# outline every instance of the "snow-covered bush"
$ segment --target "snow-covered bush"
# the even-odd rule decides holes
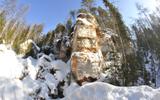
[[[54,55],[50,54],[49,56],[44,54],[39,54],[39,58],[37,60],[30,57],[26,59],[23,59],[23,63],[25,67],[26,66],[23,72],[23,76],[24,75],[21,80],[25,82],[27,82],[28,78],[33,81],[34,85],[35,84],[39,86],[36,86],[35,90],[30,93],[33,98],[38,99],[52,99],[65,97],[63,95],[64,87],[68,86],[69,80],[70,82],[69,78],[67,78],[70,73],[70,66],[67,65],[67,64],[60,60],[56,60],[54,59]]]
[[[87,99],[96,100],[98,99],[103,100],[117,100],[121,99],[126,100],[141,100],[139,99],[148,100],[159,100],[160,96],[160,89],[151,89],[153,88],[147,86],[133,87],[117,87],[103,82],[85,83],[81,87],[74,82],[70,80],[70,62],[66,63],[60,60],[55,60],[55,58],[53,54],[48,55],[42,54],[44,53],[38,54],[38,59],[35,59],[31,57],[24,59],[18,56],[12,51],[10,47],[6,47],[5,45],[0,45],[0,66],[1,70],[0,77],[1,75],[0,82],[0,99],[13,100],[49,100],[56,99],[60,100],[62,97],[62,100],[89,100]],[[97,81],[104,81],[105,77],[105,75],[101,75],[102,77]],[[16,72],[17,73],[13,73],[11,72]]]

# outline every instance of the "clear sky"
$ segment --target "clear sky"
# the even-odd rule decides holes
[[[80,8],[81,4],[80,5],[81,0],[18,0],[18,3],[21,4],[25,4],[29,5],[29,10],[26,17],[26,20],[29,24],[34,23],[40,23],[44,24],[44,32],[48,32],[50,30],[54,29],[57,24],[60,23],[64,23],[69,16],[69,12],[72,10],[74,10]],[[137,17],[137,13],[135,5],[136,2],[139,2],[151,10],[153,10],[155,6],[156,5],[155,0],[111,0],[116,2],[114,3],[119,9],[123,16],[124,21],[129,25],[132,21],[131,17],[132,18],[133,18]],[[101,1],[103,0],[95,0],[97,1],[97,5],[103,5]]]
[[[137,3],[141,4],[145,7],[148,8],[149,11],[154,11],[155,10],[155,6],[157,6],[156,0],[119,0],[119,2],[117,4],[118,7],[120,12],[121,12],[124,20],[127,24],[128,25],[129,25],[133,22],[133,18],[137,18],[138,16],[138,14],[137,9],[135,4]]]

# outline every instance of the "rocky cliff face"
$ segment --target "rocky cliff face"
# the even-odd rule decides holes
[[[102,65],[103,59],[102,53],[99,46],[99,34],[97,30],[98,30],[98,25],[95,18],[90,14],[84,14],[82,13],[78,15],[77,21],[75,27],[75,29],[73,35],[72,54],[71,59],[71,63],[72,71],[73,75],[76,80],[81,80],[86,77],[86,78],[90,77],[97,78],[99,75],[102,69]]]
[[[40,49],[33,40],[30,39],[20,44],[20,46],[19,53],[25,57],[32,55],[32,57],[36,58],[37,55],[40,50]]]
[[[91,78],[96,79],[98,79],[100,75],[102,72],[106,73],[110,73],[110,71],[114,72],[114,66],[120,66],[121,62],[121,54],[117,51],[117,47],[118,43],[115,42],[119,41],[115,39],[117,39],[117,37],[111,29],[109,29],[101,30],[94,16],[90,14],[81,13],[77,16],[77,20],[73,30],[72,35],[65,34],[65,31],[63,34],[64,27],[60,27],[59,31],[55,34],[54,42],[53,47],[50,47],[52,52],[49,51],[49,53],[53,53],[55,58],[56,59],[60,59],[66,62],[70,59],[71,59],[71,68],[73,76],[76,81],[84,80],[85,81]],[[34,42],[30,41],[28,43],[28,41],[22,44],[21,45],[21,51],[25,54],[31,49],[27,49],[30,48],[34,50],[39,50],[32,47],[37,47]],[[46,50],[41,49],[40,52],[42,52]]]
[[[98,24],[94,16],[90,14],[88,14],[80,13],[77,18],[77,20],[76,24],[74,28],[72,46],[71,67],[74,78],[78,81],[87,79],[91,77],[94,78],[98,79],[103,70],[111,65],[111,57],[114,52],[115,55],[116,49],[114,40],[116,36],[116,35],[109,33],[114,33],[108,30],[106,31],[102,31],[98,25]],[[120,56],[118,60],[120,61]]]
[[[101,30],[101,35],[99,43],[103,57],[103,62],[104,60],[103,65],[103,69],[106,71],[105,69],[112,69],[112,70],[113,72],[114,68],[113,69],[111,67],[117,66],[121,66],[122,55],[118,50],[118,43],[119,45],[118,40],[119,42],[118,37],[111,29],[107,29],[105,30]]]

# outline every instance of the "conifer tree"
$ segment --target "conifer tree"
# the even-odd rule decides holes
[[[106,8],[109,8],[110,14],[112,18],[112,22],[113,28],[118,35],[119,37],[119,44],[120,42],[118,49],[122,54],[122,65],[120,69],[119,70],[119,76],[122,82],[121,85],[128,85],[135,84],[133,83],[137,80],[138,76],[138,73],[135,72],[138,70],[138,67],[135,52],[134,54],[133,49],[131,43],[131,38],[129,36],[129,31],[128,33],[127,28],[124,23],[122,19],[122,17],[120,13],[116,7],[111,3],[107,0],[103,0],[104,4],[105,4]],[[134,72],[136,73],[133,73]]]
[[[94,5],[94,0],[82,0],[82,8],[83,6],[85,10],[86,9],[88,12],[92,12],[91,11],[95,4]]]

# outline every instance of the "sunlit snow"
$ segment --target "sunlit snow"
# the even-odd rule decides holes
[[[23,68],[22,64],[19,62],[15,53],[15,52],[10,49],[10,46],[7,46],[0,44],[0,77],[11,78],[17,78],[21,75]]]
[[[57,93],[57,85],[63,80],[67,81],[65,80],[69,72],[70,74],[70,67],[69,60],[67,64],[60,60],[54,60],[52,56],[54,56],[50,53],[51,57],[44,54],[36,60],[31,57],[25,58],[27,59],[17,58],[17,56],[14,52],[9,46],[1,45],[0,46],[0,69],[1,67],[0,74],[0,100],[30,100],[37,99],[35,100],[43,99],[50,100],[52,99],[48,93],[55,94]],[[107,83],[101,82],[100,81],[102,80],[97,80],[100,82],[86,83],[82,86],[80,86],[75,82],[73,80],[69,86],[66,85],[62,88],[64,89],[63,93],[64,97],[62,100],[159,100],[160,96],[160,88],[156,89],[154,89],[148,86],[142,86],[124,87],[120,87],[111,85]],[[22,79],[18,78],[20,77],[25,73],[27,73]],[[56,70],[54,74],[49,71],[54,70],[52,69]],[[100,75],[103,77],[104,79],[104,75]]]

